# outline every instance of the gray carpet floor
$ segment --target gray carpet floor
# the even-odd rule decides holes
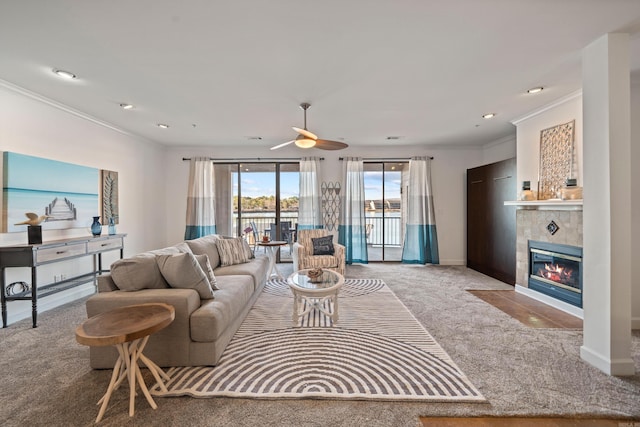
[[[463,267],[371,264],[348,266],[347,277],[383,279],[487,399],[488,403],[422,403],[304,400],[259,400],[226,398],[198,399],[188,397],[157,398],[158,410],[151,409],[141,394],[137,397],[135,417],[128,417],[128,391],[124,387],[115,392],[101,425],[114,426],[419,426],[419,416],[458,416],[505,415],[509,416],[626,417],[640,418],[640,374],[630,377],[610,377],[580,360],[579,351],[582,341],[582,330],[532,329],[469,293],[465,289],[513,289],[507,285]],[[96,403],[106,389],[111,370],[95,371],[88,367],[88,348],[75,343],[75,327],[86,318],[83,299],[41,314],[38,328],[32,329],[27,319],[0,331],[0,424],[4,426],[92,426],[98,410]],[[640,371],[640,331],[634,331],[632,346],[637,371]],[[281,270],[289,273],[292,266],[286,265]],[[153,381],[146,371],[147,384]]]

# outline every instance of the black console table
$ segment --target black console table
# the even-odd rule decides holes
[[[0,247],[0,283],[2,318],[3,329],[7,326],[7,301],[20,300],[31,300],[33,327],[37,327],[37,298],[42,298],[92,281],[96,286],[96,276],[107,270],[102,270],[102,253],[114,250],[120,250],[120,259],[123,255],[125,234],[117,234],[94,237],[84,237],[52,241],[39,244],[28,245],[28,244]],[[58,262],[65,261],[91,255],[93,259],[93,268],[90,272],[38,287],[37,274],[37,267]],[[7,295],[5,276],[5,270],[12,267],[31,267],[31,288],[11,295]]]

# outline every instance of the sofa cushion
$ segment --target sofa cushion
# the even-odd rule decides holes
[[[241,312],[253,294],[254,289],[251,277],[245,275],[243,276],[228,276],[218,279],[220,290],[216,292],[216,298],[213,300],[202,301],[201,306],[191,314],[190,325],[191,323],[191,340],[198,342],[210,342],[216,340]]]
[[[217,246],[220,259],[220,266],[222,267],[245,263],[249,261],[250,257],[250,253],[248,254],[245,250],[244,244],[246,243],[243,238],[239,237],[238,238],[222,239],[217,242]]]
[[[201,254],[206,254],[209,258],[210,264],[213,269],[217,268],[220,264],[220,260],[218,250],[216,244],[219,239],[222,237],[218,235],[210,235],[191,240],[187,240],[186,243],[194,254],[198,255]]]
[[[269,261],[267,256],[259,256],[245,263],[222,267],[217,268],[215,271],[216,276],[220,281],[222,276],[235,275],[244,275],[251,276],[253,279],[254,289],[257,289],[261,284],[265,282],[267,273],[269,266]]]
[[[214,273],[209,260],[208,255],[204,254],[199,255],[194,255],[200,266],[205,273],[213,290],[218,290],[217,285],[217,280]]]
[[[195,289],[198,293],[201,299],[210,299],[214,298],[214,294],[206,274],[192,253],[180,253],[182,254],[162,255],[158,255],[156,261],[163,276],[169,285],[174,288]]]

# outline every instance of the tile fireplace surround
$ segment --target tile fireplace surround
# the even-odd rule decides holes
[[[528,241],[530,240],[583,247],[583,219],[582,204],[566,202],[540,202],[505,202],[505,205],[516,205],[518,208],[516,212],[516,284],[528,289]],[[546,228],[553,220],[559,229],[552,235]]]

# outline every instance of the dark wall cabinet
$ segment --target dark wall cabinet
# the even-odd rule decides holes
[[[509,284],[515,285],[516,259],[516,219],[515,206],[504,206],[504,201],[516,200],[517,195],[516,172],[516,158],[478,167],[467,170],[467,266],[475,270]]]

